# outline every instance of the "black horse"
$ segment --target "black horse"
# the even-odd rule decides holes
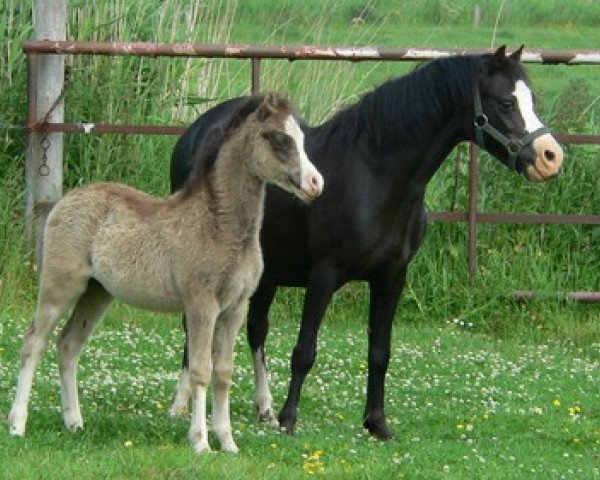
[[[368,329],[368,380],[364,427],[379,439],[391,438],[384,414],[384,380],[389,361],[392,321],[405,281],[408,264],[421,243],[426,227],[424,195],[427,184],[442,162],[459,142],[473,140],[507,166],[533,181],[545,181],[557,175],[564,157],[561,148],[536,116],[528,80],[520,61],[522,47],[508,57],[502,46],[493,54],[438,59],[425,64],[407,75],[388,81],[321,125],[314,127],[304,126],[306,151],[325,179],[324,195],[308,206],[277,189],[268,190],[261,240],[265,264],[263,277],[251,301],[248,318],[248,339],[253,353],[256,389],[255,401],[260,419],[274,420],[264,355],[264,345],[268,329],[268,312],[278,285],[305,287],[306,291],[298,340],[291,357],[291,381],[286,402],[278,417],[280,427],[292,434],[297,420],[297,407],[303,381],[315,361],[317,333],[325,311],[335,291],[351,280],[367,281],[370,288],[370,307]],[[241,97],[221,103],[199,117],[179,140],[172,155],[171,178],[173,191],[179,189],[190,172],[189,160],[210,131],[223,125],[241,103],[251,101],[253,97]],[[188,408],[186,358],[172,411]]]

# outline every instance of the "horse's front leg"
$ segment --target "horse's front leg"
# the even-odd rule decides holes
[[[301,325],[297,342],[292,354],[291,365],[292,376],[286,401],[279,415],[280,428],[290,434],[293,434],[297,418],[297,407],[302,386],[307,374],[312,367],[316,357],[316,345],[318,330],[321,324],[325,311],[337,286],[338,280],[337,270],[330,263],[323,263],[311,270],[308,281],[304,301]]]
[[[386,423],[384,408],[385,378],[390,358],[391,332],[394,316],[400,295],[404,287],[406,272],[406,268],[403,268],[393,276],[386,276],[370,282],[370,304],[368,342],[368,373],[367,396],[363,425],[371,434],[380,439],[385,440],[392,438],[392,434]]]
[[[276,421],[273,408],[273,398],[270,391],[265,355],[265,343],[269,327],[268,314],[270,306],[274,298],[277,288],[274,284],[267,283],[263,279],[250,300],[248,317],[247,332],[247,337],[252,353],[254,373],[254,383],[255,387],[254,404],[260,421],[268,422],[272,423]]]
[[[230,418],[230,389],[233,366],[234,348],[235,340],[240,328],[244,321],[248,310],[248,300],[246,298],[238,304],[224,311],[216,321],[212,350],[213,365],[212,388],[213,428],[221,446],[221,450],[231,452],[237,452],[238,448],[233,439]]]
[[[211,379],[212,369],[212,343],[216,320],[219,312],[217,299],[206,294],[203,298],[195,298],[188,302],[185,309],[187,323],[189,355],[189,378],[192,395],[192,410],[189,439],[196,452],[207,452],[211,450],[208,441],[206,418],[206,392]]]

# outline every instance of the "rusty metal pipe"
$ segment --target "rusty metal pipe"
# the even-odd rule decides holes
[[[473,285],[476,273],[476,246],[477,224],[477,202],[478,160],[477,147],[473,142],[469,142],[469,193],[468,214],[467,218],[469,226],[468,233],[468,250],[467,255],[469,283]]]
[[[513,299],[522,301],[526,300],[530,300],[538,298],[548,298],[567,299],[577,301],[584,303],[600,303],[600,292],[584,292],[580,291],[570,292],[546,292],[524,291],[515,291],[512,295]]]
[[[260,58],[252,58],[251,63],[252,68],[251,77],[251,92],[253,95],[256,94],[260,91]]]
[[[292,60],[300,59],[360,61],[423,61],[458,55],[488,53],[493,49],[445,49],[423,48],[394,48],[338,46],[291,45],[277,46],[250,44],[205,44],[183,43],[171,44],[148,42],[102,42],[31,40],[23,42],[23,49],[26,53],[33,52],[51,54],[78,54],[195,57],[216,58],[279,58]],[[528,49],[523,52],[522,60],[527,63],[582,65],[600,64],[600,50],[550,50]]]

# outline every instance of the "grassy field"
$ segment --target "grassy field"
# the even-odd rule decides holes
[[[114,308],[88,346],[79,371],[85,432],[73,436],[62,427],[59,410],[58,381],[54,353],[47,356],[39,370],[31,405],[27,436],[23,440],[0,435],[0,462],[4,478],[221,478],[302,478],[312,474],[335,478],[552,478],[594,478],[600,476],[597,457],[600,446],[600,426],[598,420],[598,379],[600,360],[597,343],[582,346],[558,339],[538,341],[529,337],[508,341],[478,333],[475,325],[450,318],[435,323],[401,322],[396,327],[387,386],[388,416],[397,439],[384,443],[370,439],[360,427],[366,371],[363,303],[349,297],[335,302],[319,339],[320,357],[305,385],[297,433],[293,438],[255,421],[252,404],[252,374],[250,356],[242,338],[238,343],[232,402],[232,421],[241,454],[194,455],[186,440],[187,420],[171,420],[166,413],[175,383],[181,337],[178,319],[146,314],[123,307]],[[272,385],[276,404],[281,405],[287,386],[288,371],[286,354],[292,347],[295,325],[290,319],[297,311],[293,294],[275,308],[269,346]],[[0,390],[12,391],[16,349],[28,320],[3,314],[0,323]],[[0,396],[0,412],[9,411],[9,397]]]
[[[478,234],[478,278],[473,288],[466,282],[466,226],[433,224],[410,270],[408,284],[397,315],[387,387],[387,412],[397,439],[386,444],[370,440],[360,428],[365,384],[367,295],[364,284],[349,285],[336,295],[324,322],[317,363],[304,388],[297,436],[287,437],[253,419],[250,360],[243,336],[239,339],[232,413],[240,455],[194,456],[186,441],[187,421],[169,419],[166,412],[175,383],[182,337],[177,319],[115,305],[83,354],[80,378],[86,432],[72,437],[61,425],[55,355],[52,347],[36,378],[27,437],[16,440],[0,432],[0,478],[301,478],[312,474],[338,478],[600,478],[600,323],[598,307],[551,299],[516,305],[508,296],[513,289],[555,290],[600,290],[600,228],[591,226],[480,226]],[[597,49],[600,44],[600,3],[588,0],[482,1],[482,25],[472,28],[472,2],[436,0],[380,1],[263,0],[187,2],[102,0],[91,3],[70,0],[68,37],[83,40],[124,40],[450,47],[526,46],[534,48]],[[67,91],[66,120],[186,125],[216,101],[249,92],[250,69],[247,61],[72,57],[73,80]],[[0,179],[0,391],[0,422],[5,423],[14,389],[21,338],[35,306],[36,270],[22,242],[24,134],[13,126],[22,124],[25,116],[25,66],[19,43],[32,35],[28,6],[15,0],[0,4]],[[564,175],[545,185],[530,185],[484,155],[480,165],[479,210],[562,213],[600,213],[600,165],[597,147],[568,147]],[[95,180],[119,180],[160,196],[168,192],[168,161],[175,137],[70,135],[65,137],[65,189]],[[303,115],[316,124],[385,79],[411,70],[414,64],[263,61],[262,86],[290,92]],[[528,67],[538,97],[540,117],[557,132],[600,133],[600,67],[533,66]],[[287,387],[288,359],[296,334],[302,292],[290,289],[278,293],[268,351],[276,406],[281,406]],[[466,149],[459,147],[430,183],[426,201],[431,210],[465,209],[467,200]]]

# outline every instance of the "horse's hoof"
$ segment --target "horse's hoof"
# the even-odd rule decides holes
[[[386,441],[393,439],[393,434],[386,424],[385,419],[381,418],[377,419],[366,418],[363,424],[364,428],[368,430],[370,434],[380,440]]]
[[[271,407],[267,408],[261,411],[261,410],[257,404],[255,404],[255,409],[259,422],[263,423],[267,423],[276,426],[279,424]]]
[[[294,435],[296,420],[292,416],[280,414],[279,417],[279,427],[280,431],[286,433],[290,435]]]

